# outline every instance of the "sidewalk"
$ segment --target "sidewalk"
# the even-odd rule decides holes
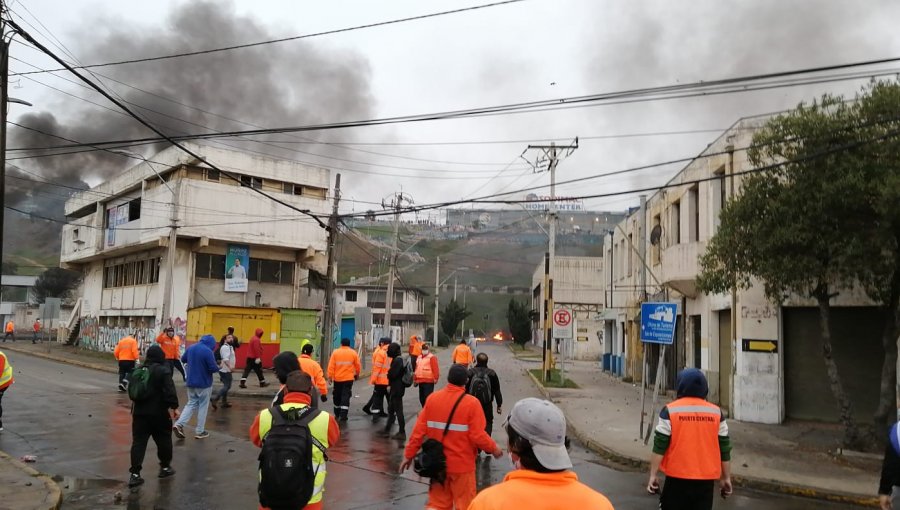
[[[779,425],[768,425],[740,422],[731,418],[728,422],[733,444],[732,471],[736,484],[746,487],[853,504],[877,506],[877,492],[881,460],[879,455],[840,455],[836,453],[841,431],[837,425],[803,422],[790,422]],[[615,462],[646,469],[651,447],[639,439],[641,412],[640,386],[625,383],[602,372],[595,362],[569,362],[566,366],[566,375],[579,385],[579,389],[545,389],[531,376],[536,386],[565,412],[572,433],[589,448]],[[646,394],[644,432],[649,418],[655,423],[659,407],[672,399],[661,397],[655,414],[651,416],[652,394],[652,388]],[[523,368],[536,368],[540,359],[535,354],[514,350]]]
[[[38,472],[19,461],[0,451],[0,509],[31,510],[55,510],[60,508],[62,503],[62,493],[58,485],[49,477]]]

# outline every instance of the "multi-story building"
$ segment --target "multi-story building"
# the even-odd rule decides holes
[[[645,206],[633,209],[604,242],[606,323],[604,352],[621,360],[619,375],[638,381],[642,376],[644,350],[640,341],[640,303],[646,301],[667,301],[677,303],[676,340],[665,356],[665,381],[671,389],[677,371],[685,367],[698,367],[708,374],[711,398],[739,420],[778,424],[786,418],[836,420],[837,416],[826,377],[814,302],[801,296],[791,296],[782,304],[774,304],[765,297],[761,283],[732,293],[709,295],[698,291],[699,260],[719,226],[720,212],[728,200],[740,193],[742,172],[752,168],[744,149],[752,143],[753,134],[770,119],[769,115],[742,119],[716,139],[661,190],[646,198]],[[842,289],[833,302],[834,354],[858,413],[871,415],[877,403],[882,355],[878,311],[858,290]],[[659,346],[648,345],[649,378],[654,378]]]
[[[327,216],[329,209],[326,198],[330,180],[329,171],[292,162],[194,144],[189,147],[230,175],[223,174],[172,146],[91,189],[77,193],[66,202],[65,211],[68,221],[62,230],[61,266],[83,272],[79,315],[91,318],[98,329],[124,327],[147,330],[147,335],[166,322],[183,329],[188,309],[208,305],[281,308],[317,308],[322,304],[322,276],[325,271],[326,232],[314,219],[279,204],[256,192],[260,190],[296,208]],[[170,232],[175,228],[174,260],[169,260]],[[172,295],[166,297],[165,282],[171,270]],[[163,316],[164,303],[169,298],[169,316]],[[232,266],[244,266],[235,272]]]
[[[393,291],[393,298],[391,304],[391,326],[400,328],[401,337],[397,339],[403,341],[411,335],[424,335],[427,326],[427,318],[425,314],[425,298],[429,295],[420,288],[399,285],[395,285]],[[387,289],[385,285],[363,284],[351,283],[337,285],[338,294],[343,298],[343,315],[352,316],[357,308],[366,307],[371,310],[373,325],[383,326],[387,304],[386,299]]]

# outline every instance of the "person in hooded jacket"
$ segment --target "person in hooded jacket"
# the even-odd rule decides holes
[[[273,358],[274,371],[277,379],[281,385],[272,402],[273,407],[283,404],[285,395],[287,390],[285,386],[288,374],[296,370],[303,371],[301,367],[300,360],[293,351],[285,351],[280,353]],[[310,407],[314,409],[318,408],[321,398],[317,388],[314,385],[310,393],[312,400]]]
[[[405,386],[402,379],[405,371],[405,366],[401,351],[401,347],[399,343],[394,342],[389,345],[387,351],[387,356],[391,361],[387,376],[389,384],[388,387],[388,418],[384,431],[385,435],[390,433],[396,418],[399,425],[399,430],[392,438],[397,439],[406,440],[406,434],[405,427],[406,423],[403,406],[403,398],[405,394]]]
[[[172,420],[178,418],[179,401],[172,377],[172,372],[167,363],[163,349],[158,345],[153,345],[148,348],[143,365],[149,370],[149,390],[147,398],[134,402],[132,410],[132,443],[130,455],[131,464],[128,485],[133,488],[144,483],[141,473],[147,445],[151,436],[156,446],[160,465],[159,478],[166,478],[175,474],[170,465],[173,456],[172,437]]]
[[[213,352],[216,345],[216,339],[211,335],[204,335],[199,342],[189,347],[182,356],[181,361],[187,364],[188,368],[186,381],[188,402],[182,411],[181,416],[172,428],[176,436],[180,439],[186,438],[183,427],[197,411],[197,425],[195,431],[195,439],[204,439],[210,436],[205,429],[205,425],[212,391],[213,375],[219,372],[219,366],[216,362]]]
[[[248,376],[251,371],[255,372],[259,381],[259,386],[264,387],[268,386],[262,370],[262,357],[263,353],[261,339],[264,332],[262,328],[256,328],[254,336],[250,339],[249,348],[247,355],[245,367],[239,384],[240,388],[246,388],[246,381]]]
[[[725,498],[732,494],[733,489],[730,475],[731,443],[724,415],[719,407],[705,400],[708,393],[708,382],[703,372],[695,368],[688,368],[679,373],[676,383],[677,399],[661,409],[655,432],[647,491],[656,495],[660,490],[658,475],[660,469],[666,474],[665,483],[660,498],[659,509],[664,510],[676,510],[685,509],[696,510],[711,509],[713,504],[715,480],[719,480],[721,497]]]

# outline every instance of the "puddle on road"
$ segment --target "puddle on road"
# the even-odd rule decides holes
[[[124,481],[107,479],[88,479],[57,475],[52,478],[61,488],[63,495],[63,507],[67,509],[82,510],[110,508],[123,508],[127,504],[130,492]]]

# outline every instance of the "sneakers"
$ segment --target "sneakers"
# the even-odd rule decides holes
[[[269,386],[269,383],[265,381],[261,381],[259,385],[260,387],[261,388]]]
[[[209,432],[204,430],[205,431],[199,432],[195,435],[195,439],[204,439],[210,437],[210,436]]]
[[[182,426],[178,425],[174,425],[173,427],[173,431],[176,436],[180,439],[184,439],[186,437]]]
[[[129,488],[138,487],[144,483],[144,479],[137,473],[131,473],[127,484]]]
[[[119,392],[126,392],[126,388],[123,382],[118,385],[118,388]]]
[[[239,388],[244,389],[246,389],[246,380],[242,379],[239,384]]]
[[[215,411],[218,409],[218,405],[216,400],[211,400],[210,403],[211,408]]]
[[[159,472],[158,477],[159,478],[165,478],[173,476],[176,473],[175,470],[170,467],[162,467]]]

